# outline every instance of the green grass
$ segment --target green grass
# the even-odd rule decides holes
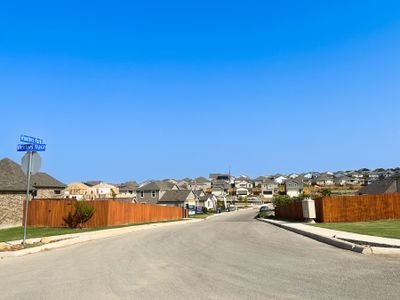
[[[349,232],[368,235],[400,239],[400,220],[379,220],[381,221],[357,222],[328,223],[312,224],[312,226],[316,226],[318,227]]]
[[[86,228],[79,229],[79,228],[74,229],[70,228],[59,228],[37,227],[27,227],[27,239],[60,235],[76,233],[80,233],[101,230],[134,226],[147,224],[151,223],[141,223],[139,224],[132,224],[106,227]],[[0,230],[0,242],[19,240],[23,239],[23,226],[3,229]],[[171,220],[169,221],[153,222],[155,223],[159,223],[179,221],[181,220]]]

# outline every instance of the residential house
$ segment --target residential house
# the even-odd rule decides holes
[[[288,178],[293,179],[295,179],[301,175],[294,173],[293,173],[289,175]]]
[[[207,191],[211,189],[211,181],[210,181],[203,177],[198,177],[191,181],[191,182],[189,186],[189,189],[196,190],[200,190]]]
[[[67,185],[64,192],[64,197],[79,200],[94,200],[95,196],[94,194],[94,190],[92,188],[85,184],[80,182],[75,182],[77,183],[72,183]]]
[[[254,186],[257,188],[261,188],[262,182],[263,184],[264,179],[269,178],[266,176],[260,176],[254,179]]]
[[[194,207],[199,205],[199,201],[198,201],[196,196],[192,190],[168,190],[163,193],[163,194],[161,198],[157,201],[157,204],[164,205],[182,207],[188,207],[186,206]]]
[[[306,175],[300,175],[296,178],[294,178],[298,181],[302,182],[304,184],[302,185],[311,186],[312,184],[312,177],[310,178],[311,177],[306,177]]]
[[[234,182],[234,178],[227,174],[226,174],[213,173],[208,176],[211,178],[211,186],[212,194],[216,195],[217,196],[223,196],[227,194],[230,190]]]
[[[23,204],[26,198],[27,182],[27,176],[22,170],[20,165],[8,158],[0,160],[0,224],[22,224]],[[31,185],[30,189],[31,199],[40,197],[41,198],[62,198],[64,193],[65,185],[61,182],[46,173],[40,172],[31,177]]]
[[[217,199],[215,195],[209,194],[205,194],[202,196],[200,196],[199,201],[199,206],[201,207],[205,207],[210,210],[211,209],[216,210],[217,206]]]
[[[114,185],[113,185],[106,183],[102,182],[93,186],[92,187],[93,191],[94,189],[95,199],[107,199],[116,198],[119,192],[118,188]]]
[[[277,174],[273,176],[273,179],[275,183],[282,184],[287,180],[287,177],[280,174]]]
[[[151,203],[155,204],[158,203],[163,196],[167,191],[174,190],[179,190],[178,186],[168,181],[155,181],[143,185],[136,189],[137,197],[137,202],[146,203]]]
[[[336,185],[346,186],[351,185],[356,185],[360,183],[360,181],[359,179],[350,177],[345,175],[340,177],[334,178],[334,181]]]
[[[295,197],[298,196],[303,193],[304,187],[303,183],[301,181],[294,179],[289,179],[285,181],[285,190],[287,195],[291,197]]]
[[[254,186],[254,182],[248,177],[243,175],[235,179],[234,183],[236,190],[236,195],[239,197],[243,196],[247,196],[251,193]]]
[[[178,189],[186,190],[191,188],[189,188],[190,186],[190,181],[188,180],[180,180],[177,184],[177,186],[180,188]]]
[[[335,184],[334,179],[334,177],[330,175],[326,174],[322,174],[315,179],[315,183],[320,186],[330,186]]]
[[[217,196],[223,196],[227,194],[230,188],[230,183],[225,180],[213,180],[212,183],[212,194],[213,194]]]
[[[362,188],[359,192],[360,195],[371,194],[380,194],[391,193],[400,192],[400,174],[395,174],[390,177],[382,179],[382,180],[375,181],[369,185],[366,186]]]
[[[272,180],[272,179],[265,177],[261,185],[261,193],[264,198],[271,199],[274,195],[278,193],[279,184]]]
[[[117,186],[117,187],[119,190],[117,197],[118,200],[123,199],[131,199],[130,203],[131,202],[135,202],[136,200],[136,191],[139,186],[136,181],[127,181],[129,182],[122,183],[118,185]]]

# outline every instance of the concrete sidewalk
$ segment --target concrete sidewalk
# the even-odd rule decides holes
[[[258,220],[272,224],[297,233],[334,246],[345,249],[364,254],[398,255],[400,256],[400,240],[398,239],[378,237],[334,230],[313,226],[303,223],[292,222],[269,219],[265,219],[259,218]]]
[[[8,251],[0,252],[0,259],[8,257],[15,257],[34,253],[75,244],[93,240],[103,239],[120,235],[132,232],[176,225],[193,223],[203,221],[203,219],[185,219],[180,221],[153,223],[141,225],[135,225],[117,228],[86,232],[69,234],[45,237],[51,242],[40,246],[13,251]],[[32,239],[27,239],[28,244],[40,242],[41,238],[34,238]],[[15,240],[15,241],[6,242],[11,245],[21,244],[23,240]]]

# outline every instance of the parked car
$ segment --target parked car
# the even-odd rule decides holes
[[[269,211],[273,211],[275,209],[270,205],[262,205],[259,210],[259,212]]]

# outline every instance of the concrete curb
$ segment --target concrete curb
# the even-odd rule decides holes
[[[337,239],[331,237],[325,236],[320,235],[296,228],[270,220],[267,219],[257,218],[259,220],[285,229],[311,238],[318,241],[340,248],[344,249],[363,254],[378,254],[378,251],[374,253],[371,247],[367,246],[363,246],[348,242]],[[400,255],[400,250],[399,253]]]
[[[53,236],[49,237],[50,241],[59,240],[59,241],[21,250],[0,252],[0,259],[11,257],[16,257],[40,252],[57,248],[59,248],[88,241],[104,239],[111,237],[122,235],[128,233],[160,227],[165,227],[167,226],[194,223],[202,221],[202,219],[191,219],[189,220],[185,220],[172,222],[158,223],[139,225],[130,226],[119,228],[107,229],[101,230],[82,233],[72,234]],[[39,242],[40,238],[26,240],[30,243]],[[9,244],[16,244],[21,243],[21,241],[13,241]]]

